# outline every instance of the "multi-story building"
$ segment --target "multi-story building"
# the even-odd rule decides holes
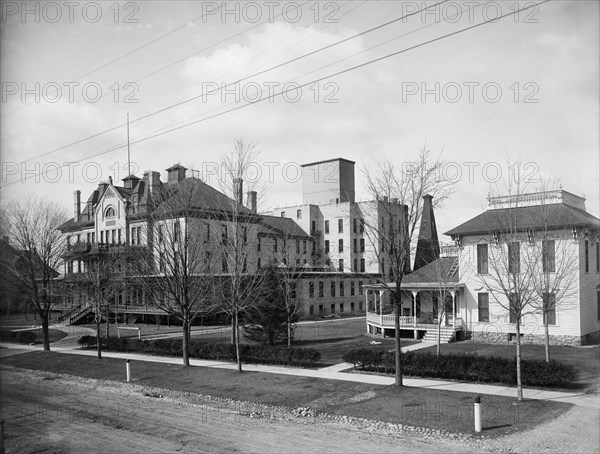
[[[90,283],[89,264],[101,258],[106,261],[109,255],[118,267],[117,257],[136,251],[135,257],[147,261],[146,273],[156,279],[169,273],[166,247],[183,236],[201,239],[202,253],[206,263],[200,271],[225,276],[241,261],[243,273],[255,273],[264,266],[273,265],[285,270],[294,284],[292,295],[303,317],[337,314],[364,313],[363,286],[381,275],[386,266],[377,259],[382,237],[369,238],[367,224],[378,225],[391,215],[403,214],[402,206],[395,201],[381,200],[357,203],[354,199],[354,163],[341,158],[303,166],[304,196],[302,205],[277,209],[272,213],[257,214],[257,193],[249,192],[244,203],[242,179],[234,180],[233,197],[229,197],[193,176],[187,177],[187,169],[178,164],[167,169],[167,181],[161,181],[159,172],[147,171],[141,179],[131,174],[123,179],[123,186],[116,186],[111,179],[100,184],[82,205],[80,191],[74,192],[74,217],[60,227],[67,237],[68,251],[64,258],[65,281],[72,290],[67,295],[64,319],[74,322],[90,313],[92,309],[87,299],[85,285]],[[153,303],[144,286],[136,286],[134,281],[117,273],[117,289],[111,299],[110,310],[117,313],[138,314],[162,314],[162,310]],[[244,248],[238,255],[224,253],[223,244],[242,235]]]
[[[435,339],[438,321],[443,324],[442,335],[447,341],[456,335],[489,342],[506,342],[516,339],[516,321],[520,319],[520,332],[524,342],[539,343],[544,341],[546,324],[551,344],[579,345],[598,338],[600,334],[600,220],[586,211],[584,198],[559,190],[488,198],[489,210],[446,232],[454,241],[453,251],[446,255],[438,253],[400,283],[403,290],[401,329],[412,336]],[[389,303],[389,294],[380,286],[375,285],[366,290],[367,316],[367,331],[373,334],[392,335],[394,331],[393,310]],[[445,307],[438,306],[437,297],[445,294]],[[507,295],[514,298],[514,304]]]

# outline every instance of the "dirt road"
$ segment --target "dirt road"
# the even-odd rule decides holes
[[[202,404],[188,396],[144,396],[143,390],[127,384],[111,384],[69,377],[60,377],[29,371],[2,368],[2,416],[5,420],[5,441],[6,453],[77,453],[86,452],[119,453],[140,452],[151,453],[178,452],[182,453],[203,452],[456,452],[474,452],[478,450],[456,444],[451,440],[422,440],[412,434],[396,438],[370,433],[342,424],[318,421],[312,418],[294,418],[289,415],[273,414],[276,419],[254,418],[249,415],[241,415],[229,405]]]

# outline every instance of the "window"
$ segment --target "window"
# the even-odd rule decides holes
[[[478,293],[478,322],[489,322],[489,293]]]
[[[330,249],[329,240],[325,240],[325,252],[327,255],[330,251]]]
[[[107,208],[105,212],[105,218],[113,218],[116,216],[115,209],[111,206]]]
[[[364,220],[362,219],[360,219],[359,223],[360,229],[360,233],[364,233]]]
[[[366,259],[362,258],[360,260],[360,272],[365,272],[365,260]]]
[[[335,313],[335,304],[331,304],[330,307],[331,312],[332,314]]]
[[[362,281],[358,281],[358,287],[359,295],[363,295],[363,283]]]
[[[297,290],[296,281],[294,281],[290,283],[290,298],[294,299],[297,298]]]
[[[221,224],[221,234],[222,242],[223,244],[227,243],[228,239],[228,236],[227,227],[224,223],[222,226]]]
[[[282,211],[280,214],[281,217],[285,217],[285,211]]]
[[[309,282],[309,296],[310,298],[314,298],[314,282],[310,281],[312,282]]]
[[[94,243],[95,243],[95,232],[92,232],[91,235],[91,242]]]
[[[329,234],[329,220],[325,220],[324,231],[325,229],[325,234]]]
[[[163,242],[163,226],[161,225],[159,225],[158,230],[158,242],[161,243]]]
[[[300,254],[300,241],[298,240],[296,240],[296,253],[299,254]]]
[[[330,288],[331,287],[330,291],[331,297],[335,297],[336,295],[336,286],[334,280],[333,282],[332,280]]]
[[[274,239],[273,248],[273,252],[278,252],[278,243],[276,238]]]
[[[343,219],[339,219],[338,222],[338,233],[343,233]]]
[[[555,240],[542,240],[542,262],[543,272],[555,272]]]
[[[324,307],[323,305],[319,305],[319,314],[322,315],[324,314]]]
[[[363,253],[365,252],[365,241],[364,239],[360,239],[360,252]]]
[[[309,308],[309,315],[314,315],[314,305],[310,305]]]
[[[519,314],[519,299],[518,294],[514,293],[511,293],[509,299],[509,323],[516,323],[518,314]]]
[[[303,253],[306,254],[307,252],[307,241],[305,240],[303,240]]]
[[[174,224],[174,241],[176,242],[180,241],[180,226],[179,221],[176,221]]]
[[[258,258],[257,261],[257,269],[259,269],[260,271],[261,267],[261,258]]]
[[[316,243],[315,241],[311,241],[312,247],[312,253],[313,255],[316,254]]]
[[[104,243],[104,231],[100,231],[100,243]],[[70,237],[67,237],[67,242],[70,247]]]
[[[587,240],[585,240],[584,245],[584,252],[585,268],[585,272],[588,273],[589,273],[589,241]]]
[[[356,238],[354,238],[353,241],[353,251],[354,253],[358,253],[358,242]]]
[[[355,283],[356,282],[352,281],[350,283],[350,296],[354,296],[355,294]]]
[[[319,281],[318,284],[318,295],[321,299],[324,295],[324,285],[323,281]]]
[[[205,241],[208,242],[210,241],[210,235],[211,237],[210,228],[210,224],[207,224]]]
[[[384,275],[385,273],[385,258],[382,258],[381,261],[381,274]]]
[[[339,291],[340,297],[344,297],[344,281],[340,281],[339,286]]]
[[[355,310],[355,304],[353,301],[351,304],[351,312],[354,312]]]
[[[159,271],[162,273],[166,272],[165,271],[165,260],[164,253],[161,252],[159,255]]]
[[[488,274],[488,244],[477,244],[477,274]]]
[[[257,239],[257,252],[261,252],[261,239],[259,236]]]
[[[361,301],[359,301],[359,311],[361,311],[362,313],[363,307],[363,302]]]
[[[556,297],[555,293],[544,293],[543,298],[543,323],[550,325],[556,325],[556,310],[555,306],[556,302]]]
[[[243,244],[246,244],[247,242],[247,228],[245,227],[244,226],[242,231],[243,239]]]
[[[209,271],[211,267],[212,255],[210,251],[205,251],[204,254],[204,260],[205,270],[208,271]]]
[[[344,247],[343,244],[343,239],[339,239],[338,244],[338,250],[339,252],[343,252]]]
[[[344,261],[343,259],[339,259],[338,261],[339,271],[343,271],[344,267]]]
[[[130,241],[132,245],[136,244],[136,229],[137,228],[133,227],[131,229],[131,241]]]
[[[508,245],[508,268],[509,273],[513,273],[515,274],[520,273],[520,242],[509,242]]]
[[[357,233],[357,219],[355,218],[352,220],[353,224],[353,232],[356,233]]]
[[[223,254],[222,257],[222,272],[225,273],[228,271],[228,265],[227,258],[225,254]]]
[[[315,234],[316,230],[316,221],[312,221],[311,224],[311,234]]]
[[[302,210],[300,209],[298,209],[296,213],[296,215],[297,219],[301,219],[302,217]]]
[[[344,303],[340,303],[340,313],[343,313],[344,311]]]
[[[113,244],[115,243],[116,239],[116,229],[113,229],[111,235],[111,239]],[[79,242],[79,237],[78,240]]]
[[[353,263],[354,265],[353,270],[354,272],[358,272],[358,259],[356,258],[354,258]]]
[[[122,229],[118,229],[118,244],[121,244],[122,240]]]

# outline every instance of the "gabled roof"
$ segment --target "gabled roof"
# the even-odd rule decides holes
[[[261,219],[261,223],[270,229],[275,231],[275,233],[279,235],[283,235],[289,237],[301,237],[306,238],[310,237],[299,225],[290,218],[265,215],[260,215]]]
[[[425,283],[435,283],[439,282],[444,283],[453,283],[458,282],[459,272],[458,261],[458,257],[441,257],[436,260],[404,276],[402,283],[402,287],[406,284]]]
[[[507,208],[489,210],[456,227],[445,233],[447,235],[487,234],[497,231],[506,231],[511,219],[515,220],[512,224],[512,228],[521,231],[542,229],[545,223],[548,229],[555,229],[577,227],[591,227],[596,229],[600,228],[600,219],[583,210],[561,203],[554,204]]]

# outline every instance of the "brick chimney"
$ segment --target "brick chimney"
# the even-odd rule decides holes
[[[257,192],[255,191],[249,191],[247,194],[247,208],[251,210],[253,213],[257,213]]]
[[[186,173],[187,168],[179,164],[176,164],[166,170],[168,174],[168,180],[167,180],[169,184],[174,184],[178,183],[184,179],[185,179]]]
[[[233,180],[234,192],[234,198],[238,204],[243,205],[243,180],[240,178],[236,178]]]
[[[431,195],[428,194],[423,197],[423,208],[414,265],[413,270],[416,270],[436,260],[440,257],[440,250],[436,224],[434,215]]]
[[[81,200],[81,192],[80,190],[76,190],[75,192],[74,190],[74,221],[78,223],[80,218],[81,212],[80,204]]]

